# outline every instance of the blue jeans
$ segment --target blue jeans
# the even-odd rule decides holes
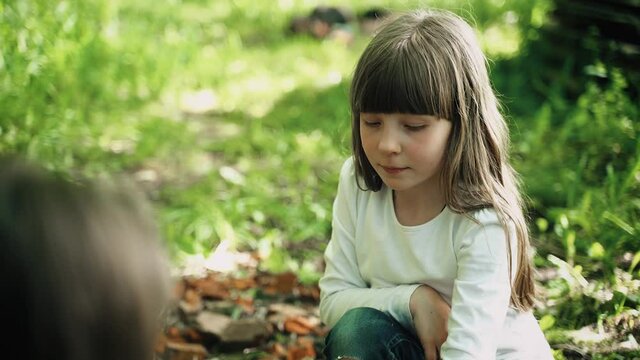
[[[342,359],[375,360],[379,359],[392,360],[417,359],[424,360],[424,352],[419,340],[392,317],[376,309],[364,307],[348,310],[327,335],[325,342],[324,354],[329,360]]]

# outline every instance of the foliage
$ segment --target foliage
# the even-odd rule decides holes
[[[128,116],[126,112],[155,97],[165,81],[170,64],[160,62],[153,54],[159,53],[153,44],[140,37],[114,37],[117,25],[111,16],[108,3],[101,1],[21,1],[2,3],[0,10],[2,42],[0,68],[0,106],[3,110],[0,149],[4,152],[16,152],[41,161],[50,167],[68,169],[89,164],[94,161],[109,163],[109,149],[104,149],[113,133],[131,133],[131,124],[111,124],[111,119]],[[108,165],[106,171],[116,170],[117,166]]]
[[[578,100],[574,109],[564,112],[547,103],[533,119],[532,129],[517,143],[518,157],[522,159],[520,169],[525,179],[535,177],[535,181],[527,181],[527,189],[534,202],[532,207],[545,212],[544,226],[539,226],[540,236],[551,241],[558,239],[568,261],[573,264],[575,257],[591,257],[590,261],[605,267],[610,275],[615,263],[600,263],[615,258],[617,254],[636,250],[640,204],[637,199],[640,192],[638,177],[640,169],[640,148],[636,140],[638,135],[638,107],[624,92],[626,85],[624,79],[618,70],[612,70],[610,83],[602,87],[592,82]]]

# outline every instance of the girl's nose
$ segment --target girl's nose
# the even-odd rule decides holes
[[[388,127],[383,128],[378,146],[379,150],[385,153],[393,154],[401,152],[401,148],[400,140],[398,136],[392,128]]]

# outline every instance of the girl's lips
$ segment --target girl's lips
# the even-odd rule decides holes
[[[398,174],[403,171],[409,168],[404,167],[404,168],[393,167],[389,167],[383,166],[381,165],[384,171],[390,174],[395,175],[393,174]]]

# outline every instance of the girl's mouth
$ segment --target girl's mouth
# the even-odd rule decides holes
[[[398,167],[392,167],[382,166],[381,164],[381,166],[386,173],[393,175],[398,174],[409,168],[405,167],[400,168]]]

